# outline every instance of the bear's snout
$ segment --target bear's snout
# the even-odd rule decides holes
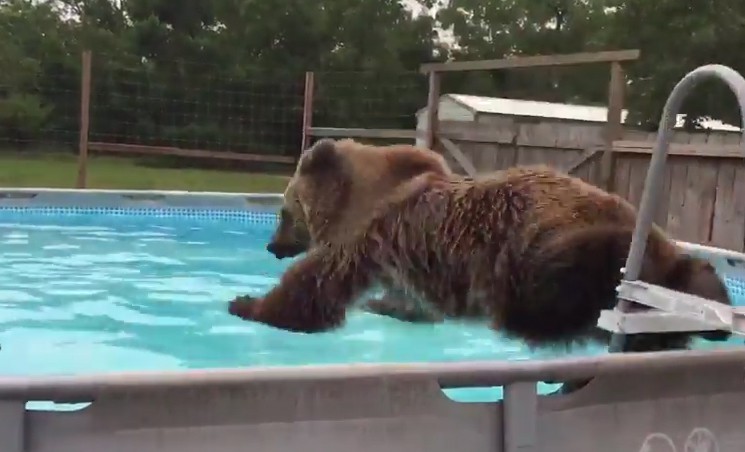
[[[289,244],[284,244],[276,242],[270,242],[266,247],[267,251],[275,256],[275,258],[280,259],[289,258],[294,257],[306,251],[306,247],[296,242]]]

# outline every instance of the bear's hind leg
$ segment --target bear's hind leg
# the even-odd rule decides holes
[[[547,230],[533,237],[527,247],[519,248],[521,252],[515,253],[508,266],[512,271],[509,301],[502,306],[501,321],[503,330],[511,336],[519,337],[532,346],[559,345],[568,346],[589,340],[597,339],[596,326],[600,311],[615,305],[615,289],[621,278],[620,270],[628,251],[632,229],[610,225],[592,225],[570,229]]]
[[[282,276],[279,283],[263,297],[255,298],[248,296],[236,297],[229,305],[229,313],[245,320],[251,320],[289,331],[310,333],[328,330],[341,325],[345,319],[346,309],[352,301],[370,286],[375,272],[371,262],[358,253],[351,253],[344,249],[320,246],[292,265]]]
[[[393,288],[387,289],[382,297],[369,299],[361,306],[364,311],[379,315],[390,317],[404,322],[413,323],[430,323],[441,322],[443,318],[431,312],[407,295],[404,291]]]

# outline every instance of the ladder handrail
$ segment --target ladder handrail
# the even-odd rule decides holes
[[[699,67],[688,73],[676,84],[667,100],[663,110],[654,149],[646,177],[629,253],[623,272],[623,280],[633,281],[638,279],[646,247],[646,243],[657,207],[662,184],[668,151],[677,115],[686,97],[701,81],[711,78],[718,78],[728,85],[737,98],[741,116],[741,130],[745,137],[745,79],[739,73],[724,65],[712,64]],[[609,352],[618,352],[623,350],[625,339],[624,334],[614,334],[609,348]],[[619,299],[615,309],[623,313],[627,311],[629,303],[623,299]],[[742,156],[745,157],[745,149]]]

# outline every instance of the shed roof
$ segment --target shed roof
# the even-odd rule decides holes
[[[593,122],[606,122],[607,107],[583,105],[578,105],[538,101],[493,97],[478,96],[462,94],[449,93],[441,96],[440,101],[446,98],[450,99],[475,113],[540,117]],[[724,123],[721,121],[712,119],[703,121],[703,126],[713,130],[728,131],[740,131],[739,127]],[[685,115],[678,114],[676,127],[681,127],[684,122]],[[625,122],[628,112],[625,108],[622,112],[622,122]],[[427,108],[419,109],[418,114]]]

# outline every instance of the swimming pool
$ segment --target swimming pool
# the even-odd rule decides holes
[[[227,314],[226,302],[238,293],[262,294],[272,286],[291,261],[278,261],[263,248],[274,228],[277,199],[250,200],[222,195],[204,199],[172,194],[154,198],[107,192],[87,195],[49,191],[33,197],[6,197],[0,205],[0,257],[4,263],[0,281],[0,374],[22,376],[146,370],[170,370],[316,364],[361,363],[440,362],[470,360],[520,360],[561,356],[567,354],[553,350],[529,351],[521,342],[504,339],[485,326],[454,322],[432,325],[414,325],[359,311],[350,312],[344,328],[316,335],[295,334],[240,320]],[[503,396],[500,388],[446,390],[449,397],[459,401],[496,400]],[[587,347],[571,351],[572,356],[606,353],[602,347]],[[539,391],[546,394],[559,386],[539,383]]]

